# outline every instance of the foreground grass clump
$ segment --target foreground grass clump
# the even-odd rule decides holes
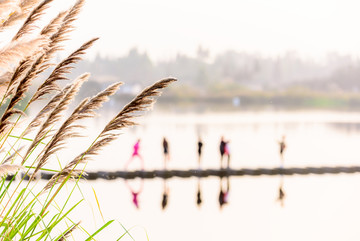
[[[113,221],[107,222],[95,232],[89,233],[80,225],[79,220],[70,220],[69,215],[82,201],[70,205],[70,199],[79,179],[84,173],[84,165],[91,156],[98,154],[101,149],[117,138],[123,128],[136,124],[133,119],[153,105],[155,95],[159,95],[161,90],[176,79],[170,78],[161,80],[145,89],[120,111],[109,123],[99,130],[99,134],[85,150],[70,150],[79,154],[72,160],[60,160],[59,170],[52,170],[54,176],[46,183],[34,181],[41,170],[45,170],[48,163],[57,162],[56,153],[63,148],[69,139],[80,137],[82,120],[95,117],[95,111],[116,92],[122,83],[115,83],[96,95],[82,100],[64,121],[62,117],[84,82],[89,78],[90,74],[84,73],[71,82],[66,76],[87,49],[93,45],[97,37],[86,42],[58,64],[53,64],[55,54],[63,48],[62,44],[68,37],[73,28],[73,23],[85,1],[79,0],[69,9],[58,14],[47,25],[38,28],[39,21],[54,0],[2,0],[0,4],[0,34],[12,33],[17,29],[8,42],[0,41],[0,106],[3,111],[0,117],[0,180],[0,240],[66,240],[76,228],[83,231],[88,240],[94,240],[94,236]],[[36,115],[30,118],[29,124],[23,125],[24,113],[39,99],[49,100]],[[29,92],[30,87],[34,85],[36,79],[42,79],[42,84],[35,86],[36,92]],[[75,180],[65,195],[63,187],[70,180]],[[70,82],[61,89],[59,80]],[[44,71],[49,69],[51,73],[46,77]],[[20,134],[14,134],[15,130],[21,130]],[[18,174],[24,172],[22,179]],[[24,181],[26,176],[30,181]],[[63,199],[58,200],[61,194]]]

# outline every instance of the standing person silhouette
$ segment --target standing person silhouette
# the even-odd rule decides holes
[[[200,170],[201,166],[201,158],[203,143],[200,137],[198,140],[198,167]]]
[[[139,153],[140,145],[140,139],[138,139],[134,145],[133,147],[133,151],[132,155],[125,165],[125,171],[128,167],[128,166],[135,157],[138,157],[140,159],[141,163],[141,169],[144,170],[144,161],[142,157]]]
[[[286,148],[285,137],[286,139],[285,135],[283,135],[281,140],[279,142],[278,140],[279,146],[279,151],[281,162],[281,167],[283,167],[284,161],[284,152]]]
[[[222,135],[219,148],[220,150],[220,156],[221,154],[220,163],[220,167],[222,170],[223,166],[223,157],[225,153],[225,149],[226,143],[223,136]]]
[[[230,148],[229,144],[230,146],[229,142],[231,141],[227,141],[225,144],[224,153],[227,157],[227,169],[231,168],[230,167]]]
[[[164,136],[162,144],[163,145],[164,161],[164,168],[167,169],[167,162],[170,160],[169,155],[169,145],[167,140]]]
[[[227,167],[229,170],[230,166],[230,152],[229,141],[225,141],[223,136],[222,135],[219,148],[221,157],[220,160],[220,168],[223,169],[223,160],[224,156],[227,156]]]

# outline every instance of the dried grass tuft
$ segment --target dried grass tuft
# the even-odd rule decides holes
[[[80,163],[84,163],[90,156],[97,155],[102,148],[110,143],[117,138],[121,129],[137,124],[132,120],[142,112],[151,108],[152,104],[155,103],[154,97],[158,96],[161,94],[160,90],[168,86],[168,85],[177,80],[174,78],[168,78],[159,81],[149,87],[145,89],[138,95],[128,104],[107,124],[103,130],[99,135],[96,141],[91,145],[89,149],[77,156],[74,160],[70,162],[58,173],[56,173],[46,185],[44,191],[48,190],[53,186],[65,180],[76,166]],[[70,174],[73,176],[75,174]]]
[[[14,174],[20,170],[22,170],[25,168],[19,165],[11,164],[3,164],[1,165],[0,166],[0,177],[2,177],[6,175],[13,174]]]
[[[72,68],[72,64],[73,64],[81,60],[81,55],[85,54],[85,51],[92,46],[94,42],[98,40],[98,38],[94,38],[87,42],[82,45],[82,46],[72,53],[64,60],[57,65],[51,74],[37,90],[31,99],[29,103],[30,104],[45,95],[51,93],[55,91],[59,91],[59,87],[56,83],[56,81],[63,80],[68,80],[65,76],[66,73],[69,73]],[[46,61],[45,58],[44,61]]]
[[[35,27],[35,22],[37,22],[44,13],[45,11],[49,6],[49,4],[54,0],[44,0],[32,11],[22,26],[13,38],[12,40],[15,41],[27,34],[29,34]]]

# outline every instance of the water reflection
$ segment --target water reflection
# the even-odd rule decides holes
[[[220,188],[219,199],[220,209],[221,209],[224,207],[222,206],[228,203],[228,202],[230,187],[230,183],[229,176],[227,176],[223,182],[223,177],[220,177]]]
[[[197,192],[196,197],[196,203],[199,208],[200,208],[200,207],[202,203],[201,187],[201,178],[198,178]]]
[[[144,178],[140,178],[135,180],[129,181],[125,179],[125,184],[131,194],[131,200],[134,206],[138,209],[140,209],[140,202],[139,198],[141,193],[143,192],[144,186]],[[230,180],[229,176],[222,177],[222,175],[219,179],[219,187],[220,187],[218,199],[220,211],[224,205],[228,204],[229,200],[230,184]],[[161,208],[163,211],[167,208],[169,199],[169,194],[170,190],[168,184],[168,179],[164,178],[163,181],[163,189],[161,201]],[[200,208],[203,202],[201,187],[201,179],[200,176],[197,180],[196,204]]]
[[[139,203],[139,199],[138,201],[139,196],[143,190],[144,185],[144,181],[141,177],[139,187],[134,187],[133,184],[131,186],[130,183],[126,180],[125,179],[125,183],[127,187],[130,191],[132,196],[132,201],[136,208],[138,209],[140,208]]]
[[[163,190],[162,200],[161,204],[162,210],[166,210],[164,209],[166,208],[168,203],[169,189],[167,185],[167,179],[164,179],[163,182],[164,187]]]
[[[283,175],[280,175],[280,182],[279,186],[278,195],[277,201],[279,201],[281,206],[284,207],[284,203],[285,195],[284,189],[283,187],[284,179]]]

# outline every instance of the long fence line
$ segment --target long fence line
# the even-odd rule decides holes
[[[275,175],[306,175],[313,174],[317,175],[328,174],[337,174],[344,173],[348,174],[355,173],[360,173],[360,166],[336,166],[334,167],[315,167],[293,168],[264,168],[246,169],[248,168],[240,169],[204,169],[196,170],[198,169],[184,170],[163,170],[141,171],[116,171],[110,172],[106,171],[90,172],[84,177],[88,180],[93,180],[100,179],[111,180],[119,178],[126,179],[145,178],[143,179],[162,178],[169,178],[176,177],[180,178],[201,177],[206,177],[215,176],[219,177],[236,176],[257,176],[266,175],[270,176]],[[51,173],[41,172],[41,179],[49,180],[52,175]],[[28,177],[24,178],[28,180]]]

